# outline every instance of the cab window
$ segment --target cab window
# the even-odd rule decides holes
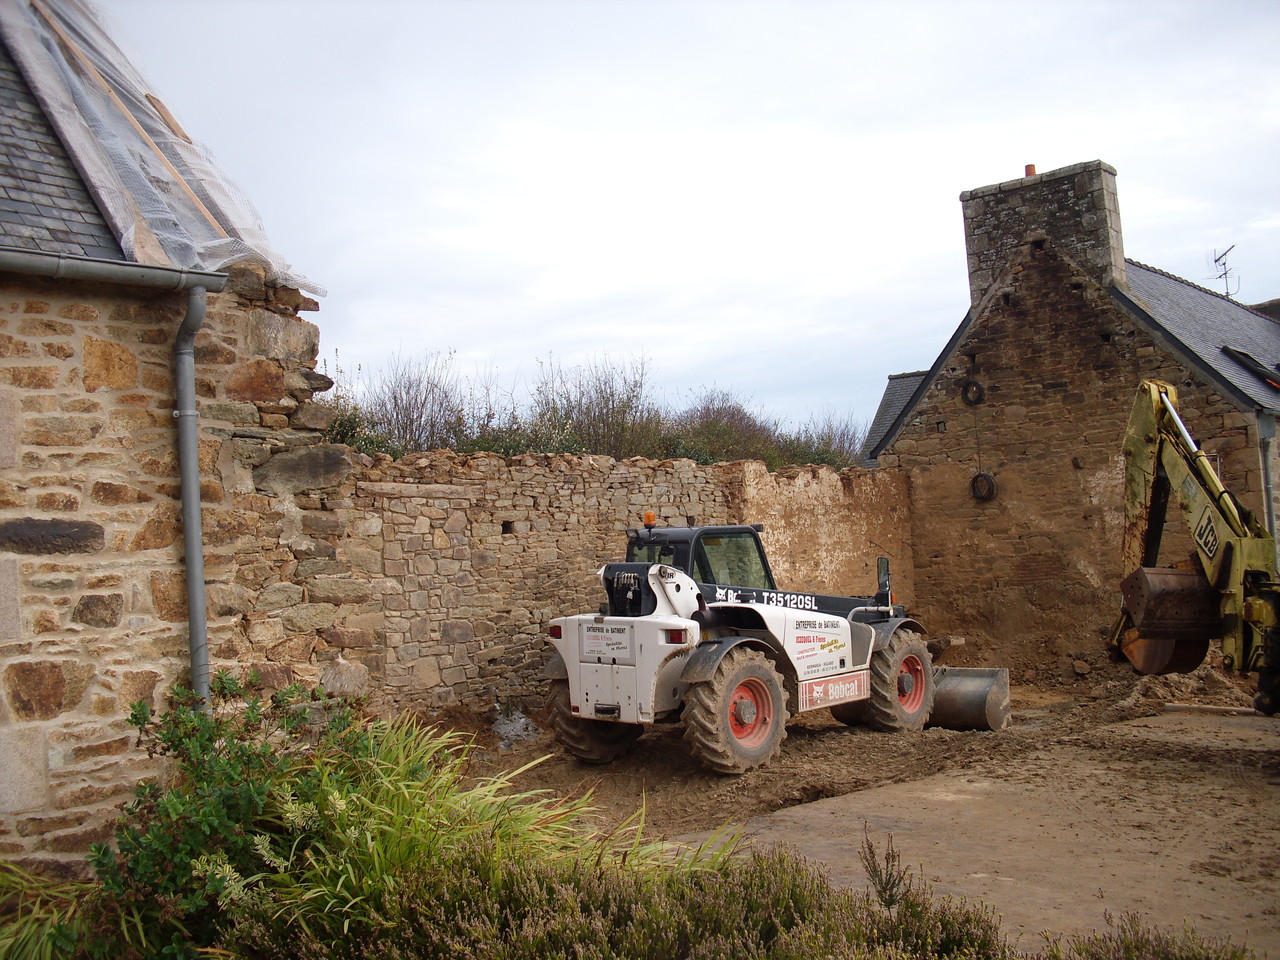
[[[628,562],[661,563],[671,565],[676,565],[676,556],[675,545],[667,543],[639,543],[633,542],[628,545]]]
[[[701,582],[706,583],[762,589],[774,589],[774,585],[765,568],[757,539],[749,534],[719,534],[703,536],[699,539],[695,551],[696,576]]]

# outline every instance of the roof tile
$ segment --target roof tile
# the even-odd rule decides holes
[[[39,105],[5,45],[0,40],[0,228],[0,243],[46,252],[88,256],[104,259],[125,260],[124,254]]]

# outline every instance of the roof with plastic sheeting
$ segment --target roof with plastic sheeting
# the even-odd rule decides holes
[[[223,172],[207,147],[186,133],[163,102],[110,37],[97,10],[86,0],[5,0],[0,3],[0,37],[8,57],[0,65],[0,92],[5,100],[0,125],[0,221],[6,246],[216,272],[241,261],[259,263],[266,269],[269,282],[317,294],[325,293],[273,250],[253,204]]]

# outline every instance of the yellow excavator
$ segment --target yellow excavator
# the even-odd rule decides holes
[[[1255,709],[1271,716],[1280,706],[1280,591],[1274,538],[1263,524],[1227,490],[1204,452],[1196,444],[1179,415],[1176,388],[1159,380],[1142,381],[1123,442],[1126,465],[1123,570],[1131,571],[1121,584],[1122,612],[1110,639],[1141,674],[1187,673],[1202,663],[1212,639],[1221,639],[1224,668],[1259,673]],[[1156,567],[1170,498],[1179,506],[1195,547],[1190,561],[1174,567]]]

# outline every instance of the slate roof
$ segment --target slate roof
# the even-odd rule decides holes
[[[1234,400],[1238,406],[1275,412],[1280,410],[1280,388],[1266,381],[1267,375],[1280,383],[1280,323],[1224,296],[1157,269],[1129,260],[1127,272],[1131,297],[1119,290],[1113,290],[1114,297],[1178,343],[1190,362]]]
[[[0,183],[7,201],[0,244],[60,255],[68,253],[141,264],[216,271],[246,260],[265,266],[268,282],[319,294],[325,291],[299,273],[272,248],[253,204],[225,174],[206,146],[189,136],[111,36],[92,0],[0,0],[0,37],[6,49],[0,76],[0,169],[12,179]]]
[[[930,371],[917,371],[891,375],[877,410],[869,426],[861,452],[861,456],[864,463],[874,459],[895,422],[905,409],[912,401],[919,387],[929,376]]]
[[[0,237],[6,246],[111,260],[125,260],[120,246],[22,74],[14,62],[5,43],[0,40]]]
[[[1227,297],[1150,266],[1126,258],[1129,293],[1112,286],[1111,296],[1173,349],[1180,356],[1241,409],[1280,415],[1280,322]],[[971,312],[966,315],[927,373],[892,375],[863,446],[863,465],[874,466],[876,458],[896,437],[945,360],[968,332],[973,318]]]

